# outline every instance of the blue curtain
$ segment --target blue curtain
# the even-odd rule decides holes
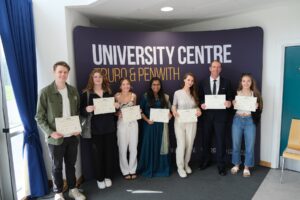
[[[25,131],[24,134],[24,144],[26,152],[28,156],[29,182],[30,180],[31,197],[37,197],[45,195],[49,192],[48,185],[48,181],[44,163],[41,145],[37,127],[34,117],[36,112],[37,94],[37,83],[36,60],[33,19],[32,4],[32,0],[0,0],[0,32],[9,72],[21,119],[23,123]]]

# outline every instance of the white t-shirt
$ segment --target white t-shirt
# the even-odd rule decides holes
[[[58,90],[62,97],[63,105],[62,104],[63,113],[62,117],[67,117],[71,116],[70,109],[70,104],[68,96],[68,91],[66,86],[64,89]]]
[[[58,90],[62,97],[62,101],[63,103],[62,108],[63,112],[62,117],[67,117],[71,116],[70,109],[70,104],[68,96],[68,91],[66,86],[64,89]],[[64,135],[64,137],[69,137],[73,135],[71,135]]]

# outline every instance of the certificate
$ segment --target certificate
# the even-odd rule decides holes
[[[239,110],[246,111],[250,111],[255,112],[256,109],[257,97],[247,96],[236,96],[235,99],[236,102],[234,106],[234,109]]]
[[[115,101],[114,97],[109,97],[107,98],[94,98],[93,101],[94,107],[95,105],[94,115],[110,113],[114,113],[115,111],[115,107],[114,105]]]
[[[138,105],[136,106],[132,106],[124,108],[121,109],[123,121],[128,122],[137,120],[141,119],[141,115],[140,106]]]
[[[205,95],[205,101],[206,109],[224,109],[226,108],[224,104],[226,100],[225,95]]]
[[[196,115],[197,109],[181,109],[177,110],[178,115],[179,115],[177,119],[179,123],[186,123],[193,122],[197,122],[197,117]]]
[[[82,132],[81,127],[79,119],[79,116],[71,116],[69,117],[55,118],[56,131],[61,134],[65,136],[66,137],[71,136],[73,133],[78,132]]]
[[[150,111],[150,120],[156,122],[168,123],[169,121],[169,116],[170,110],[168,109],[157,109],[151,108]]]

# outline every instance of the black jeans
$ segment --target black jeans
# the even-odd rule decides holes
[[[70,137],[66,137],[61,145],[54,145],[48,144],[52,165],[53,192],[57,193],[61,193],[63,190],[63,179],[62,174],[63,164],[63,160],[65,163],[65,171],[68,187],[70,189],[75,188],[76,184],[75,165],[77,157],[78,138],[76,136],[72,136]]]
[[[106,133],[108,134],[94,135],[92,137],[92,141],[94,146],[93,151],[94,149],[95,169],[97,181],[102,181],[106,178],[112,178],[113,169],[114,157],[114,144],[115,146],[114,137],[114,133]]]

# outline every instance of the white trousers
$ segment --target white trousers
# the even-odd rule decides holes
[[[137,121],[129,122],[124,122],[121,118],[118,120],[117,127],[117,136],[118,140],[119,154],[120,168],[123,175],[131,174],[135,174],[136,173],[137,163],[137,155],[138,135],[138,125]],[[129,150],[129,162],[127,158],[127,153]]]
[[[190,160],[193,148],[194,141],[196,134],[197,127],[197,123],[193,122],[194,123],[179,123],[176,119],[174,125],[175,130],[175,134],[177,143],[176,154],[176,160],[177,168],[181,170],[185,170],[186,165],[187,167]]]

